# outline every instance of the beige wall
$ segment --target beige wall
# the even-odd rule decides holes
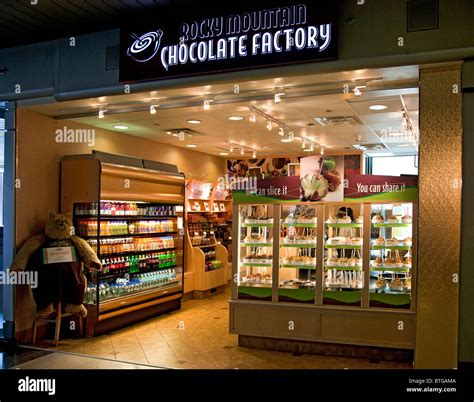
[[[56,128],[92,128],[66,120],[57,121],[38,113],[19,109],[17,121],[17,178],[20,182],[16,192],[16,235],[17,245],[21,245],[27,238],[43,230],[45,221],[50,211],[58,212],[59,203],[59,163],[64,155],[81,154],[90,154],[93,149],[111,153],[133,156],[177,165],[179,170],[190,177],[214,180],[225,172],[225,160],[222,158],[133,136],[106,130],[96,129],[96,143],[92,148],[85,144],[55,143],[55,132]],[[31,327],[34,316],[35,307],[27,287],[18,286],[16,293],[16,331],[20,332]]]

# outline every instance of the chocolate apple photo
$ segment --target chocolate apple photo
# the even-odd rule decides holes
[[[344,156],[338,156],[328,155],[322,156],[312,156],[301,159],[300,199],[303,201],[343,201],[343,195],[344,163]]]

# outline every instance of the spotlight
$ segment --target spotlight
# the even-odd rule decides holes
[[[285,132],[284,134],[284,130],[281,126],[279,129],[279,134],[280,136],[284,136]]]
[[[249,118],[249,121],[253,123],[257,122],[256,121],[256,117],[254,113],[252,113]]]
[[[294,137],[294,133],[293,132],[289,132],[288,134],[288,138],[290,142],[293,141]]]
[[[320,154],[323,155],[324,155],[325,149],[322,145],[320,148]]]
[[[158,105],[150,105],[150,114],[156,114],[156,108],[160,106]]]
[[[257,156],[257,154],[255,150],[254,150],[252,154],[252,158],[255,159]]]
[[[307,141],[303,140],[302,145],[302,149],[305,149],[306,147],[306,142]]]
[[[285,95],[285,93],[283,92],[281,93],[276,93],[274,96],[274,102],[278,104],[279,103],[281,102],[281,97]]]
[[[244,150],[245,149],[241,148],[240,154],[243,155],[245,154]]]
[[[106,110],[99,110],[98,114],[98,118],[101,119],[102,119],[106,116],[105,115]]]
[[[267,122],[266,126],[267,130],[271,131],[272,129],[272,125],[271,121],[267,121]]]
[[[210,108],[210,106],[213,101],[214,100],[205,100],[203,104],[204,111],[205,110],[209,110]]]

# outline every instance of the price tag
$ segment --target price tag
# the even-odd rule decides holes
[[[77,259],[76,254],[75,247],[71,246],[69,247],[57,247],[45,248],[41,251],[43,251],[43,263],[46,264],[60,263],[69,262],[76,262]]]

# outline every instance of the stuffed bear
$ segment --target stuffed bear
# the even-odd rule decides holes
[[[65,312],[86,317],[87,311],[83,304],[86,287],[86,280],[83,267],[101,270],[101,265],[96,254],[85,240],[73,235],[73,228],[71,215],[50,213],[49,218],[46,224],[44,234],[38,234],[28,239],[20,249],[15,258],[10,269],[12,271],[21,271],[26,269],[38,272],[38,286],[32,289],[33,297],[37,306],[37,315],[42,316],[47,316],[53,313],[58,302],[62,303]],[[56,247],[71,247],[73,257],[70,262],[60,262],[48,263],[45,259],[46,249]]]

